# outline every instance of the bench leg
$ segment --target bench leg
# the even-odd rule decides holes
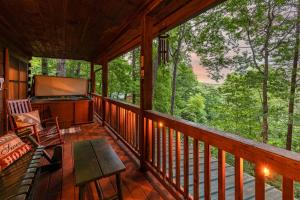
[[[123,200],[122,191],[121,175],[120,173],[119,173],[117,173],[116,176],[116,181],[118,197],[119,200]]]
[[[83,185],[79,186],[79,200],[84,200],[85,186],[86,185]]]
[[[104,198],[102,190],[97,180],[95,181],[94,181],[98,196],[100,200],[103,200]]]

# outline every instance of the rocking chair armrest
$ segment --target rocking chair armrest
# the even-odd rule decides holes
[[[31,124],[29,125],[23,126],[15,128],[14,127],[14,131],[22,130],[23,129],[30,128],[31,127],[35,129],[35,128],[37,124]]]
[[[33,128],[34,132],[36,130],[35,128],[36,124],[30,124],[32,125],[21,126],[23,127],[18,127],[13,129],[14,132],[17,133],[20,138],[27,138],[25,137],[29,136],[36,134],[30,130],[29,132],[28,129],[29,128]],[[27,133],[30,132],[29,134]]]

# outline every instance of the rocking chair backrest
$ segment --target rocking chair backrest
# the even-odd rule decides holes
[[[7,100],[7,109],[8,119],[10,124],[10,128],[13,130],[15,130],[17,127],[14,120],[12,115],[15,114],[20,114],[25,113],[33,111],[32,110],[31,104],[29,99],[20,99],[16,100]]]
[[[31,104],[29,99],[21,99],[17,100],[8,100],[7,103],[8,113],[9,115],[16,114],[20,114],[25,113],[33,111],[32,110]]]

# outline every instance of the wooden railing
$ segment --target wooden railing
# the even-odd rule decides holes
[[[178,197],[183,197],[186,199],[210,199],[212,193],[216,193],[219,199],[225,199],[226,194],[226,169],[228,166],[226,163],[226,154],[231,154],[234,158],[234,192],[232,195],[237,199],[243,199],[244,185],[244,170],[243,166],[244,160],[250,163],[254,166],[254,175],[253,197],[260,200],[265,198],[266,181],[275,173],[282,176],[282,195],[283,199],[293,199],[294,193],[294,181],[300,182],[300,154],[250,140],[234,135],[210,129],[202,126],[198,124],[179,119],[153,111],[146,111],[143,113],[144,119],[144,134],[146,137],[145,153],[146,151],[146,166],[161,182],[168,190]],[[106,98],[106,124],[117,136],[121,138],[126,145],[138,156],[140,151],[139,146],[139,129],[138,121],[140,111],[138,107],[110,99]],[[213,160],[217,165],[217,174],[215,179],[217,182],[216,186],[211,186],[212,176],[211,172]],[[212,155],[212,149],[216,150]]]
[[[103,108],[102,103],[103,105],[103,100],[101,95],[96,94],[92,93],[94,94],[91,94],[92,100],[93,98],[93,103],[94,113],[98,118],[102,119]]]
[[[127,145],[138,158],[140,154],[139,135],[139,112],[140,112],[138,107],[133,105],[118,101],[107,98],[105,98],[106,114],[105,118],[106,120],[105,122],[108,127]]]

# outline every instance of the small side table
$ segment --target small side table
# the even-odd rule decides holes
[[[79,188],[79,199],[82,200],[84,199],[84,194],[86,186],[89,182],[94,182],[97,190],[98,196],[103,200],[103,193],[97,181],[97,180],[114,175],[116,176],[117,194],[116,194],[108,199],[113,199],[117,198],[121,200],[123,199],[122,193],[121,174],[126,169],[123,163],[118,156],[111,146],[103,139],[97,139],[95,140],[87,140],[76,142],[74,144],[73,154],[74,156],[74,167],[76,186],[80,187]]]

